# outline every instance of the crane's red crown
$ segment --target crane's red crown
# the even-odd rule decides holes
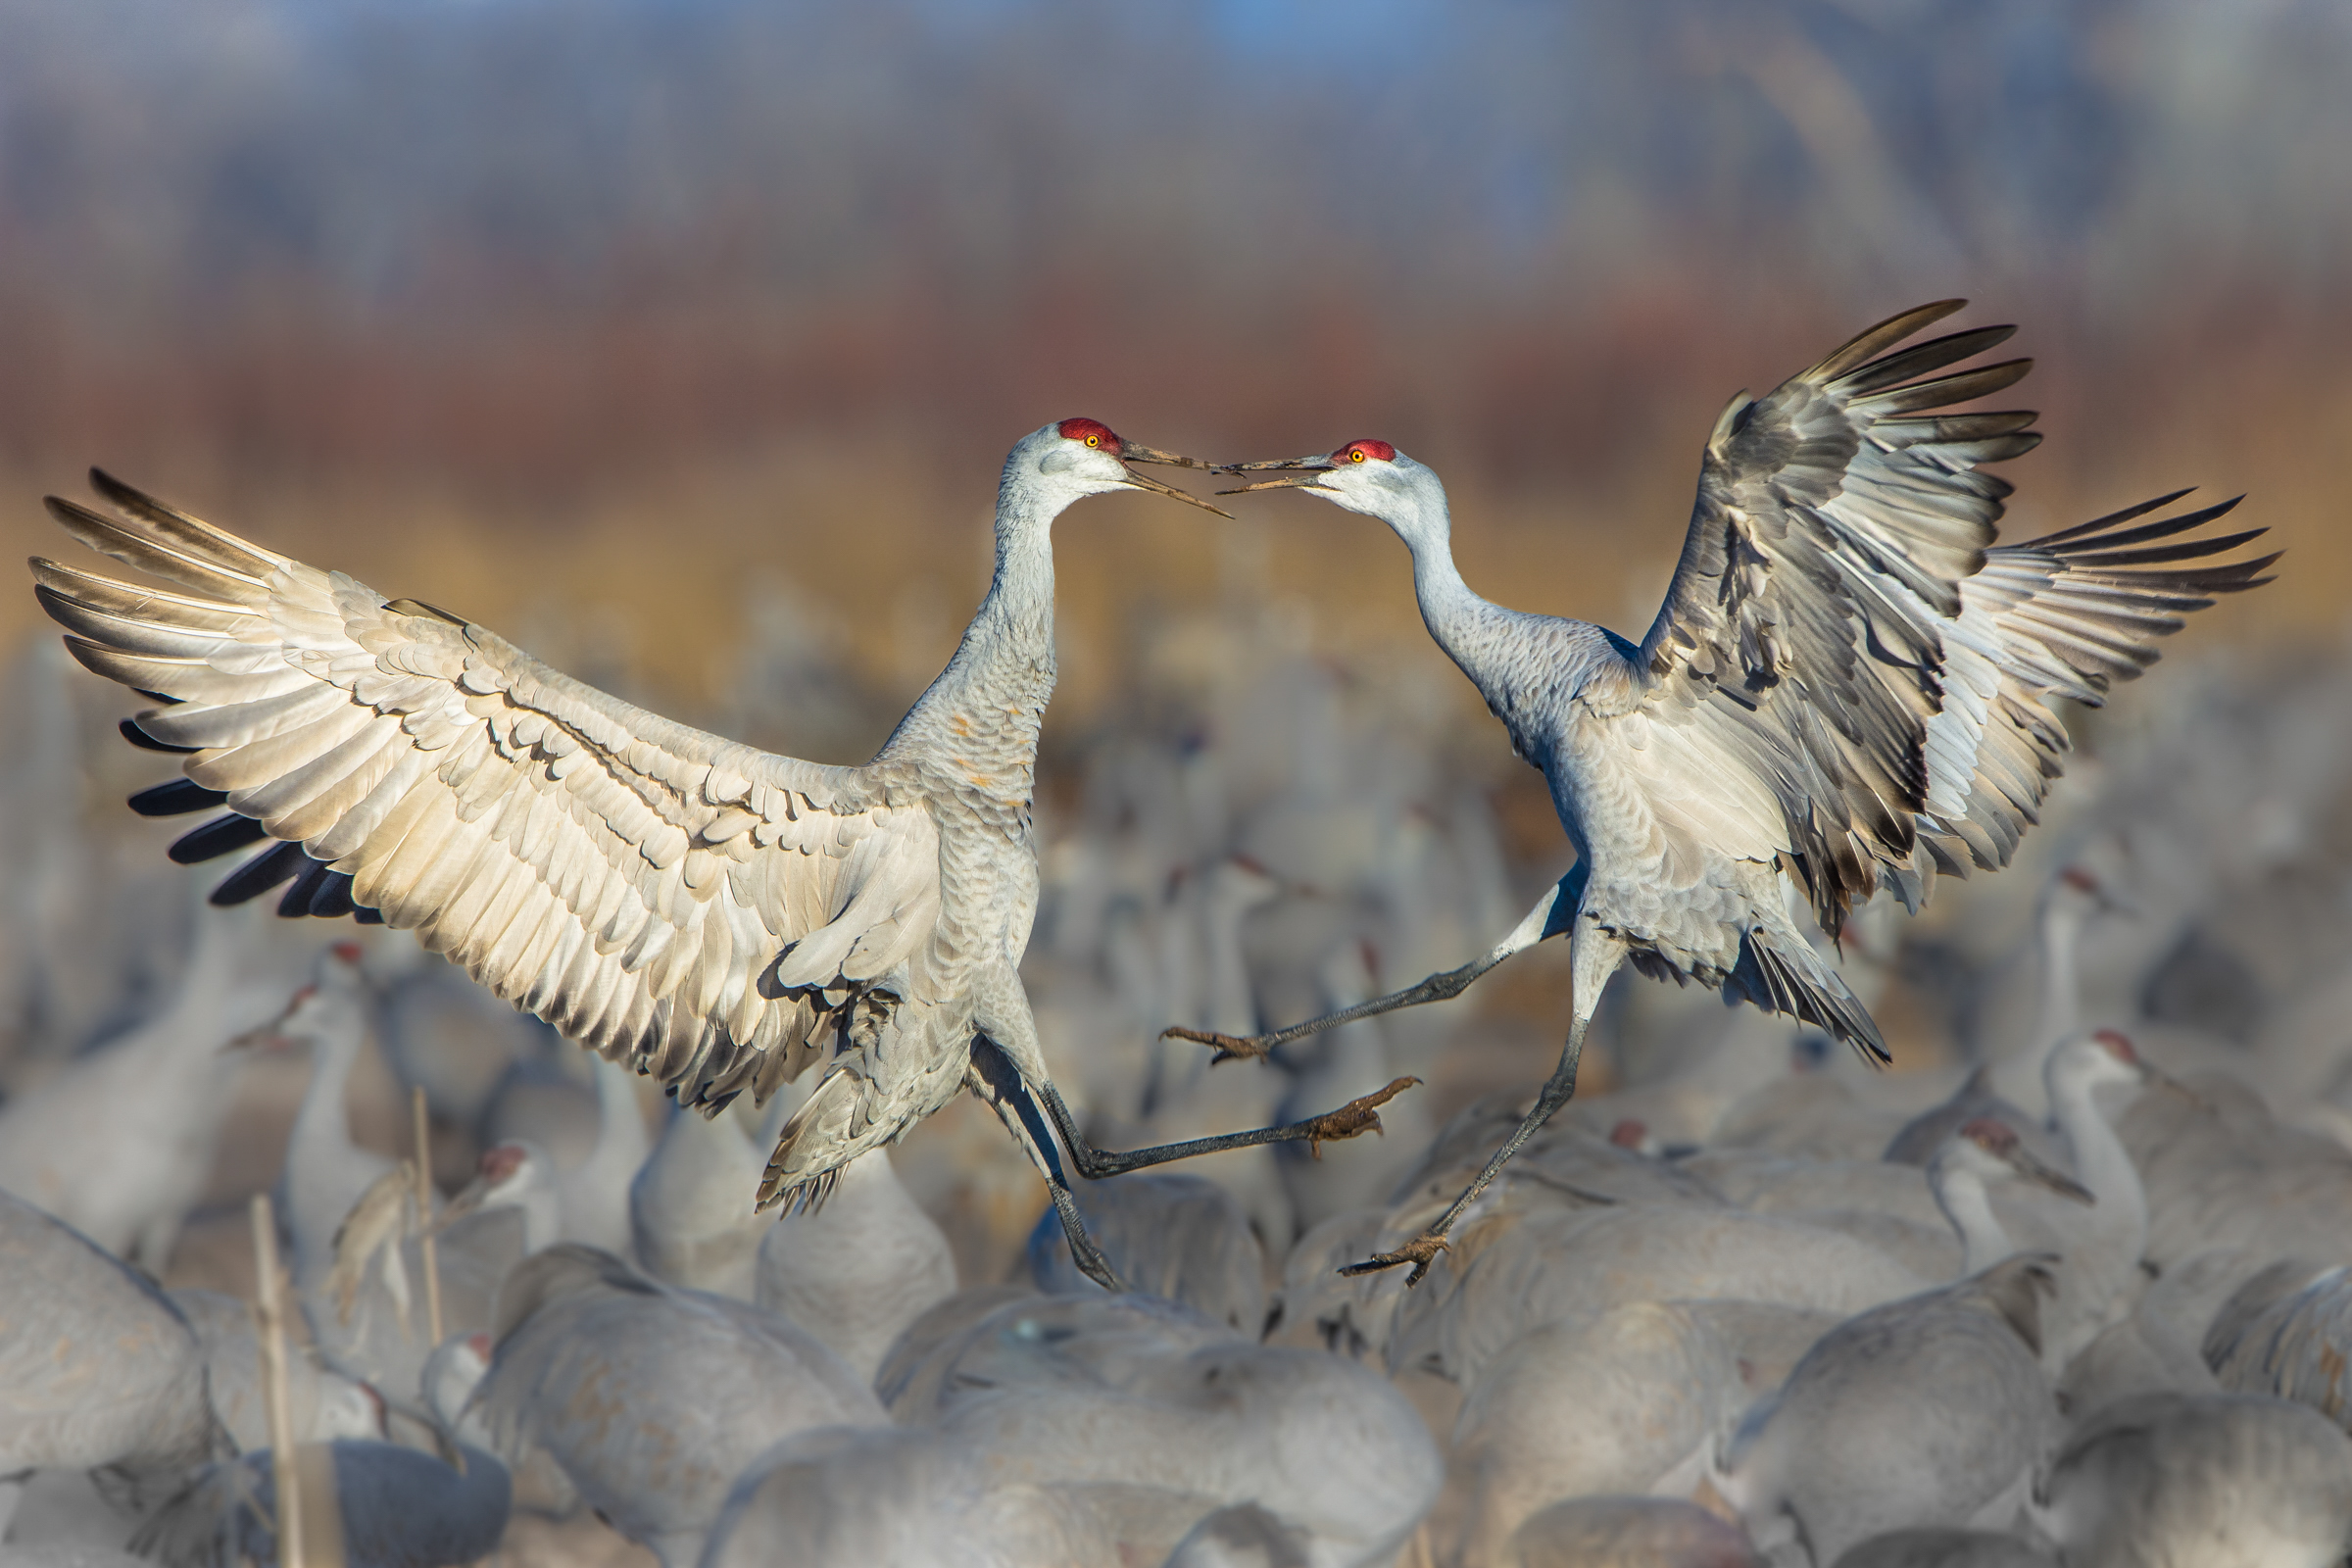
[[[1369,461],[1394,461],[1396,455],[1396,448],[1386,441],[1375,439],[1360,439],[1349,443],[1334,451],[1330,458],[1334,464],[1343,466]]]
[[[1104,424],[1091,418],[1074,417],[1061,420],[1056,427],[1058,435],[1100,449],[1115,457],[1121,453],[1123,443],[1120,438]]]
[[[2093,1038],[2113,1055],[2128,1064],[2137,1065],[2138,1057],[2132,1042],[2124,1034],[2111,1028],[2103,1028],[2094,1032]]]
[[[2005,1152],[2017,1147],[2020,1141],[2015,1130],[2004,1122],[1995,1117],[1976,1117],[1965,1123],[1959,1130],[1961,1136],[1991,1152]]]

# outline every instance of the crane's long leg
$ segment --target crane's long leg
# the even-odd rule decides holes
[[[975,1039],[966,1075],[966,1084],[995,1110],[1043,1175],[1079,1270],[1109,1292],[1122,1293],[1126,1290],[1105,1255],[1087,1231],[1063,1170],[1055,1141],[1017,1068],[997,1043],[983,1035]],[[1044,1089],[1057,1121],[1068,1117],[1058,1095],[1050,1084]]]
[[[1550,888],[1515,928],[1483,956],[1460,967],[1429,976],[1411,987],[1285,1028],[1252,1037],[1239,1037],[1185,1027],[1164,1029],[1161,1037],[1191,1040],[1217,1048],[1212,1062],[1248,1057],[1262,1057],[1278,1046],[1349,1022],[1413,1005],[1451,1000],[1499,963],[1540,942],[1567,931],[1583,895],[1584,871],[1582,864]]]
[[[1420,1281],[1438,1252],[1447,1248],[1446,1233],[1531,1137],[1573,1097],[1585,1035],[1605,984],[1625,955],[1624,941],[1586,918],[1578,920],[1572,940],[1572,1021],[1560,1060],[1527,1114],[1459,1197],[1432,1226],[1395,1252],[1377,1253],[1365,1261],[1341,1268],[1342,1275],[1361,1275],[1409,1262],[1408,1286]]]
[[[1094,1148],[1084,1137],[1073,1114],[1051,1083],[1038,1090],[1081,1176],[1099,1179],[1197,1155],[1273,1143],[1304,1141],[1314,1146],[1382,1130],[1377,1108],[1421,1080],[1407,1075],[1327,1113],[1296,1123],[1191,1140],[1128,1152],[1104,1151]]]

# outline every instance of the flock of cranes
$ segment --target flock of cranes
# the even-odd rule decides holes
[[[97,473],[110,512],[50,500],[70,533],[167,588],[36,558],[36,591],[75,660],[151,700],[121,731],[181,771],[131,800],[143,816],[205,814],[170,858],[245,857],[212,891],[183,979],[149,1021],[0,1102],[0,1526],[56,1474],[99,1472],[96,1537],[178,1563],[273,1555],[287,1474],[346,1561],[428,1564],[484,1556],[517,1514],[592,1515],[668,1562],[1678,1563],[2335,1562],[2352,1527],[2338,1302],[2352,1229],[2242,1234],[2252,1202],[2298,1213],[2352,1185],[2338,1126],[2282,1126],[2256,1089],[2169,1072],[2084,1005],[2078,947],[2137,868],[2052,867],[2032,939],[2037,1010],[1982,1040],[1974,1075],[1784,1069],[1789,1025],[1884,1062],[1868,933],[1891,900],[1916,913],[1939,878],[2008,866],[2070,756],[2061,701],[2096,706],[2199,607],[2260,584],[2271,561],[2169,496],[2018,545],[1995,542],[2008,485],[1984,467],[2033,448],[2032,414],[1948,411],[2017,382],[2028,361],[1965,367],[2010,328],[1911,341],[1958,301],[1897,315],[1716,422],[1667,603],[1642,640],[1487,602],[1454,567],[1444,485],[1384,440],[1295,461],[1209,466],[1067,418],[1016,443],[999,485],[994,577],[952,661],[862,767],[810,763],[682,726],[563,676],[478,625],[254,545]],[[1220,1007],[1170,1006],[1173,1044],[1107,1060],[1078,988],[1025,986],[1076,955],[1116,975],[1120,928],[1066,908],[1029,956],[1049,885],[1033,811],[1039,732],[1054,683],[1053,521],[1087,496],[1138,488],[1216,511],[1136,464],[1235,474],[1238,494],[1293,487],[1386,522],[1407,546],[1423,619],[1544,781],[1577,859],[1514,925],[1498,895],[1467,902],[1473,961],[1378,996],[1379,947],[1318,924],[1301,1023],[1260,1030],[1246,934],[1258,910],[1329,895],[1230,848],[1177,862]],[[387,925],[599,1056],[594,1083],[482,1108],[476,1180],[444,1203],[426,1173],[354,1138],[345,1110],[371,1032],[415,1090],[418,1130],[468,1093],[429,1040],[394,1049],[373,940],[329,945],[301,991],[257,1009],[239,988],[270,937],[239,907],[268,895],[281,913]],[[263,1456],[255,1380],[277,1345],[217,1297],[160,1288],[227,1117],[237,1064],[297,1044],[313,1063],[276,1187],[304,1343],[273,1375],[279,1456]],[[1475,1097],[1442,1129],[1421,1103],[1454,1060],[1413,1014],[1551,936],[1566,936],[1566,1048],[1537,1091]],[[888,1152],[967,1090],[993,1112],[1049,1201],[1008,1285],[980,1277]],[[1778,1062],[1754,1011],[1724,1013],[1691,1051],[1579,1101],[1577,1076],[1611,975],[1624,964],[1785,1017]],[[1396,875],[1382,895],[1408,928],[1433,895]],[[678,1107],[655,1139],[634,1092],[642,1076]],[[2300,1038],[2270,1052],[2278,1081],[2315,1076]],[[1379,854],[1431,828],[1391,817]],[[2197,1070],[2227,1054],[2167,1040]]]

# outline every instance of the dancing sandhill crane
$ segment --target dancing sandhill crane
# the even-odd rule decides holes
[[[1468,964],[1350,1009],[1247,1041],[1190,1033],[1227,1054],[1250,1054],[1341,1020],[1453,996],[1506,957],[1552,935],[1570,935],[1572,1016],[1560,1063],[1526,1116],[1463,1196],[1423,1234],[1361,1267],[1410,1263],[1417,1280],[1470,1201],[1533,1131],[1571,1098],[1585,1033],[1605,982],[1622,962],[1800,1019],[1886,1060],[1880,1030],[1789,912],[1799,901],[1834,938],[1853,906],[1885,887],[1915,910],[1937,875],[2004,866],[2063,764],[2070,741],[2048,699],[2093,703],[2155,661],[2154,642],[2218,594],[2255,587],[2273,557],[2210,564],[2262,531],[2181,538],[2235,503],[2142,522],[2180,492],[2016,546],[1993,546],[2007,484],[1980,467],[2032,449],[2031,413],[1933,413],[2008,387],[2031,368],[2023,359],[1932,376],[2007,339],[2012,327],[1984,327],[1894,348],[1965,302],[1947,300],[1903,313],[1865,331],[1760,401],[1736,396],[1710,432],[1688,537],[1661,612],[1639,643],[1580,621],[1505,610],[1471,591],[1451,558],[1446,491],[1434,472],[1381,440],[1355,440],[1325,456],[1235,466],[1290,470],[1244,488],[1293,487],[1387,522],[1408,547],[1425,624],[1504,723],[1516,754],[1544,771],[1579,862],[1497,945]]]
[[[1051,1124],[1087,1177],[1213,1149],[1306,1135],[1270,1129],[1126,1155],[1094,1151],[1051,1083],[1017,969],[1039,897],[1031,800],[1039,724],[1055,680],[1051,522],[1081,497],[1135,488],[1216,509],[1135,470],[1134,463],[1194,464],[1077,417],[1032,431],[1011,449],[998,494],[995,577],[954,659],[863,767],[821,765],[729,742],[635,708],[550,669],[489,630],[411,598],[393,599],[236,537],[93,471],[116,516],[51,497],[51,514],[84,544],[181,589],[162,592],[37,559],[38,596],[83,665],[164,702],[124,723],[128,739],[184,757],[183,776],[134,798],[149,815],[227,808],[172,847],[184,863],[262,844],[212,895],[236,904],[282,885],[281,914],[350,915],[410,929],[490,988],[587,1047],[661,1079],[682,1103],[712,1112],[748,1089],[759,1102],[813,1064],[824,1076],[778,1140],[759,1192],[761,1203],[819,1199],[842,1164],[902,1135],[967,1085],[991,1103],[1047,1178],[1090,1273],[1113,1278],[1080,1233]]]

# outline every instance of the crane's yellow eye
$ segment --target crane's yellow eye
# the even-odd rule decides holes
[[[1099,448],[1101,443],[1099,436],[1090,434],[1086,437],[1085,444],[1092,448]]]
[[[1366,453],[1360,448],[1352,449],[1349,455],[1351,462],[1360,464],[1366,461]]]

